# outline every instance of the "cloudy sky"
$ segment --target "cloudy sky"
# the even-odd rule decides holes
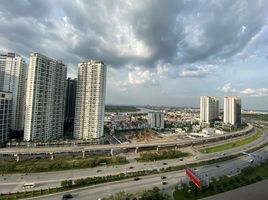
[[[102,59],[108,66],[107,85],[107,103],[118,104],[138,104],[186,106],[199,106],[199,96],[204,95],[218,96],[222,102],[223,95],[236,95],[242,98],[243,108],[260,109],[268,109],[268,0],[212,0],[208,1],[202,0],[139,0],[106,1],[58,0],[0,0],[0,50],[15,52],[28,59],[31,52],[38,52],[57,59],[63,60],[68,66],[68,76],[77,77],[77,64],[82,61],[92,59]]]

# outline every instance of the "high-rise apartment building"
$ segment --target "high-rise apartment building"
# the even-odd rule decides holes
[[[149,112],[148,114],[147,121],[148,119],[148,124],[150,128],[164,128],[164,113],[160,112]]]
[[[224,123],[226,124],[230,124],[235,126],[239,126],[241,123],[241,99],[238,97],[233,97],[229,96],[231,97],[224,97]]]
[[[25,60],[20,56],[14,53],[2,53],[0,56],[0,91],[11,92],[12,94],[12,107],[10,127],[13,130],[22,130],[24,125],[24,103],[25,95],[24,88],[25,82],[24,82],[26,67]]]
[[[26,104],[25,121],[24,136],[24,140],[28,141],[33,140],[38,140],[40,141],[58,138],[63,136],[64,115],[65,95],[67,68],[65,64],[58,60],[53,59],[45,56],[38,53],[32,53],[30,56],[30,61],[29,66],[27,83]]]
[[[12,93],[0,91],[0,146],[3,146],[7,140],[8,138],[8,133],[10,128],[11,122],[12,101]]]
[[[69,78],[67,80],[66,92],[65,109],[65,120],[67,121],[74,120],[75,112],[76,93],[77,85],[77,79],[73,79]]]
[[[204,96],[200,97],[200,124],[205,125],[209,125],[209,124],[213,119],[217,119],[219,116],[219,102],[217,98],[208,96]]]
[[[78,81],[76,99],[75,123],[74,128],[74,137],[77,139],[92,139],[99,138],[103,136],[104,117],[106,86],[106,65],[102,61],[96,60],[91,60],[89,61],[83,62],[78,65]]]

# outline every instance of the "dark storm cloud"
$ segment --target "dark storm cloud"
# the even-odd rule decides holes
[[[171,62],[175,59],[177,52],[177,43],[178,39],[182,37],[181,33],[183,28],[182,26],[176,26],[176,17],[181,11],[185,6],[179,1],[169,1],[169,5],[164,1],[158,0],[160,1],[144,1],[146,2],[145,6],[141,9],[137,9],[130,18],[131,22],[135,28],[135,32],[139,38],[141,38],[153,49],[155,53],[150,59],[155,62],[161,59],[162,61]]]
[[[0,45],[4,48],[28,56],[29,52],[37,51],[62,60],[74,66],[83,59],[101,59],[114,68],[122,67],[131,65],[152,68],[156,67],[159,61],[179,67],[186,64],[202,63],[207,64],[213,63],[217,59],[227,59],[240,52],[261,29],[265,25],[267,18],[266,14],[267,6],[267,1],[235,1],[231,0],[225,1],[193,1],[189,0],[181,1],[164,1],[160,0],[130,1],[70,1],[62,0],[47,1],[37,0],[7,1],[1,0],[0,5]],[[184,73],[194,75],[193,70],[189,69]],[[200,69],[196,67],[195,71],[205,73]]]
[[[183,68],[180,73],[180,77],[184,77],[199,78],[203,78],[213,73],[217,70],[217,66],[211,65],[204,65],[206,66],[201,66],[193,67]]]

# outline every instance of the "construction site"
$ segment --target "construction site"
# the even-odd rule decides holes
[[[142,130],[129,131],[119,132],[115,133],[115,136],[123,143],[133,143],[146,144],[150,143],[167,142],[172,141],[181,140],[178,135],[166,135],[160,134],[155,131],[151,129],[144,129]]]

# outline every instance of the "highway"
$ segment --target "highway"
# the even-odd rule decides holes
[[[205,138],[190,139],[171,142],[154,143],[146,144],[141,143],[137,144],[129,143],[131,144],[119,144],[101,145],[79,146],[70,146],[48,147],[35,147],[37,148],[29,147],[16,147],[2,148],[0,151],[0,155],[4,155],[27,154],[48,154],[53,152],[54,153],[72,152],[93,151],[101,151],[115,149],[131,149],[146,148],[153,147],[153,148],[169,146],[174,146],[180,147],[178,148],[185,147],[191,145],[197,145],[206,143],[211,142],[215,142],[217,141],[240,136],[251,133],[254,127],[250,124],[248,124],[248,127],[240,131],[223,134]]]
[[[32,182],[36,184],[35,190],[56,187],[60,186],[60,181],[68,179],[76,179],[88,177],[93,176],[103,176],[111,174],[116,174],[128,171],[136,171],[148,169],[159,169],[165,167],[172,166],[183,165],[204,160],[221,157],[221,153],[204,154],[200,154],[194,146],[194,150],[192,150],[193,156],[186,158],[182,161],[178,159],[174,159],[159,161],[152,162],[142,163],[135,161],[133,154],[128,154],[127,157],[130,163],[125,165],[109,166],[100,166],[95,168],[79,169],[61,171],[53,172],[35,173],[23,174],[9,174],[0,176],[0,193],[15,192],[20,191],[24,191],[23,184]],[[247,145],[225,151],[225,155],[230,155],[245,151],[255,146],[268,142],[268,133],[266,130],[264,136],[253,142]]]
[[[135,181],[131,179],[109,183],[102,184],[83,188],[70,191],[41,197],[31,198],[30,199],[46,200],[53,199],[61,199],[63,194],[70,193],[74,195],[74,199],[85,200],[96,200],[101,197],[106,197],[112,194],[122,191],[129,193],[150,189],[154,186],[158,187],[165,192],[171,194],[173,190],[175,185],[181,182],[187,182],[188,180],[186,179],[184,170],[176,172],[172,172],[142,177],[139,181]],[[204,176],[215,177],[226,175],[234,175],[240,171],[243,168],[250,165],[247,160],[247,156],[243,156],[236,159],[223,162],[207,166],[198,167],[196,170],[198,173]],[[264,159],[268,159],[268,147],[267,147],[256,152],[255,162],[257,163]],[[166,185],[162,185],[161,175],[167,176],[166,182],[169,183]]]

